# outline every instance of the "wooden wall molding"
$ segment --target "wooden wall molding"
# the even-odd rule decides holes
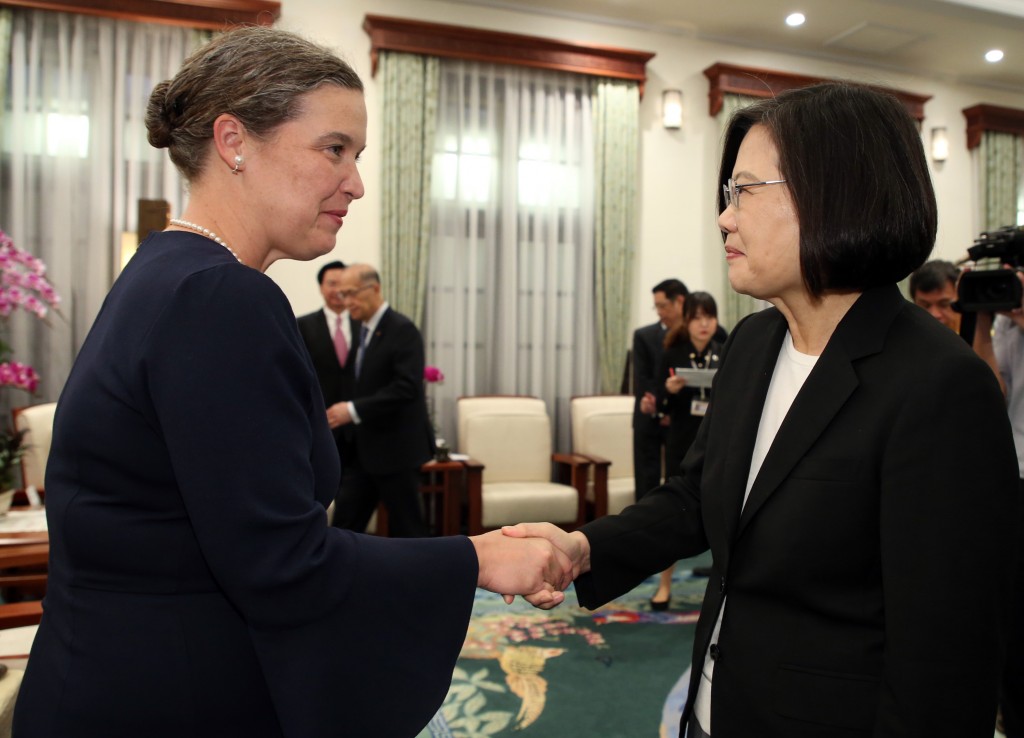
[[[578,44],[536,37],[374,15],[366,15],[363,26],[371,40],[372,74],[376,73],[380,51],[385,50],[571,72],[581,74],[637,81],[642,95],[646,77],[646,63],[654,57],[653,53],[618,48]]]
[[[984,104],[979,104],[962,110],[967,121],[967,146],[969,151],[980,145],[983,133],[988,131],[1008,133],[1024,137],[1024,110]]]
[[[46,0],[0,0],[0,6],[5,6],[83,14],[141,22],[160,23],[212,30],[222,30],[232,25],[245,24],[272,25],[280,15],[280,2],[269,0],[82,0],[76,1]]]
[[[722,110],[723,96],[728,93],[761,98],[767,98],[784,91],[822,82],[831,81],[830,79],[721,63],[716,63],[703,72],[710,82],[709,97],[709,113],[713,118]],[[924,104],[932,97],[889,88],[875,86],[876,89],[892,94],[902,101],[907,110],[920,124],[924,119]]]

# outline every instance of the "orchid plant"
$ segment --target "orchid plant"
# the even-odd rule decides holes
[[[428,413],[435,439],[435,460],[440,461],[446,461],[449,457],[449,449],[445,441],[440,435],[438,426],[436,420],[435,399],[432,393],[428,393],[427,398]],[[424,371],[424,382],[428,385],[437,384],[444,381],[444,375],[440,369],[436,366],[426,365]]]
[[[46,277],[46,266],[41,260],[16,247],[11,238],[0,229],[0,319],[6,322],[13,312],[19,309],[32,314],[45,322],[51,310],[58,311],[60,297]],[[0,388],[11,387],[33,393],[38,389],[40,378],[33,366],[12,360],[13,347],[0,335]],[[24,453],[23,432],[0,431],[0,490],[10,489],[13,485],[14,467]]]

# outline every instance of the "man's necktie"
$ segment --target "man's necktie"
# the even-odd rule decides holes
[[[339,314],[336,319],[336,325],[333,340],[336,353],[339,364],[344,367],[348,356],[349,350],[342,328],[342,318]]]
[[[357,352],[355,368],[355,376],[358,378],[360,374],[365,353],[369,332],[367,325],[365,323],[361,326],[360,335],[360,341]]]

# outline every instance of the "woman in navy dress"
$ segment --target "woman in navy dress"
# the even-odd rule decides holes
[[[338,486],[339,461],[313,368],[288,301],[264,270],[279,258],[312,259],[330,252],[351,203],[364,194],[356,163],[367,134],[361,81],[336,55],[289,33],[254,27],[227,32],[193,54],[173,80],[156,85],[146,119],[152,145],[165,148],[190,184],[190,203],[167,231],[149,236],[115,283],[79,355],[58,403],[47,477],[47,511],[51,545],[50,576],[43,617],[16,708],[13,733],[18,736],[296,736],[413,736],[443,701],[467,625],[476,585],[507,593],[549,592],[566,584],[552,549],[504,549],[500,532],[477,538],[385,540],[328,527],[325,510]]]

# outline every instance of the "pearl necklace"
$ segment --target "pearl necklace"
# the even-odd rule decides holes
[[[241,259],[235,251],[220,237],[215,233],[206,228],[194,223],[180,219],[174,218],[169,221],[170,224],[188,229],[197,232],[210,239],[222,246],[232,254],[239,263],[243,263]]]

